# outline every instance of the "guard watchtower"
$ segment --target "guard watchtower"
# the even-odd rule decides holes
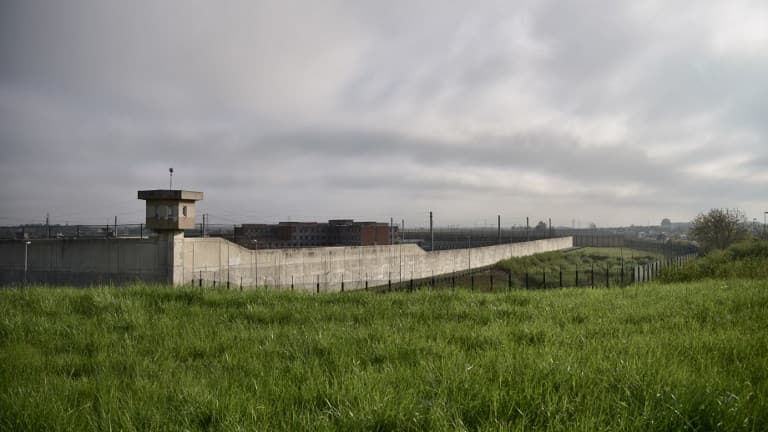
[[[144,190],[138,192],[138,199],[146,200],[146,226],[151,229],[159,232],[168,231],[182,231],[186,229],[194,229],[195,225],[195,202],[203,199],[203,192],[179,190]]]
[[[203,199],[203,193],[201,192],[167,189],[169,190],[148,190],[138,191],[138,198],[146,201],[146,226],[158,233],[157,243],[165,249],[165,255],[163,259],[167,265],[168,283],[172,285],[179,285],[184,283],[184,230],[195,228],[195,202]]]

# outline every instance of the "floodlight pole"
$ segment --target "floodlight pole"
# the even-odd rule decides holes
[[[31,242],[29,241],[25,241],[24,254],[24,276],[23,285],[25,288],[27,284],[28,262],[28,247]]]
[[[766,238],[766,216],[768,215],[768,211],[766,211],[765,213],[764,211],[764,216],[763,233],[763,237]]]
[[[433,214],[431,210],[429,213],[430,233],[430,251],[434,251],[434,239],[433,218]]]
[[[169,185],[169,190],[172,190],[172,182],[173,172],[173,168],[169,168],[169,174],[170,178]]]

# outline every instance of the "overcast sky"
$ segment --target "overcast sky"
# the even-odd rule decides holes
[[[491,225],[499,213],[505,226],[551,217],[554,225],[610,226],[659,223],[664,216],[682,222],[712,207],[740,208],[761,222],[768,203],[768,1],[712,1],[452,1],[448,0],[330,1],[214,1],[0,0],[0,225],[43,221],[49,212],[53,223],[105,223],[117,216],[123,223],[143,221],[143,202],[136,199],[137,189],[168,188],[168,167],[175,168],[174,187],[205,192],[199,211],[209,213],[211,223],[273,222],[280,220],[321,220],[342,217],[388,221],[390,216],[411,226],[425,226],[432,209],[436,224]]]

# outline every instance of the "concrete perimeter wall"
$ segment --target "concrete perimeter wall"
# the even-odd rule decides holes
[[[461,249],[426,252],[413,244],[380,246],[334,247],[265,250],[254,251],[220,238],[185,238],[183,258],[174,272],[181,275],[180,283],[211,285],[214,281],[219,285],[254,287],[263,286],[311,291],[319,290],[323,292],[340,290],[343,280],[345,290],[351,290],[386,285],[390,280],[394,283],[488,266],[507,258],[563,249],[572,247],[572,237],[557,238],[468,249]]]
[[[157,282],[166,283],[170,281],[168,276],[170,267],[167,252],[167,244],[157,239],[79,239],[75,240],[36,240],[28,245],[28,266],[27,279],[29,283],[84,285],[114,283],[127,283],[137,281]],[[24,280],[24,266],[25,244],[21,241],[0,241],[0,285],[19,284]]]
[[[359,289],[423,278],[488,266],[507,258],[569,248],[573,246],[572,237],[557,238],[476,248],[427,252],[412,244],[398,245],[260,250],[254,251],[220,238],[184,238],[182,234],[166,234],[150,239],[35,240],[28,247],[28,283],[39,283],[85,285],[107,283],[127,283],[137,281],[183,284],[225,285],[251,287],[264,286],[312,291],[334,291],[340,290],[343,282],[345,290]],[[0,284],[18,284],[24,280],[24,241],[1,241],[0,246]]]

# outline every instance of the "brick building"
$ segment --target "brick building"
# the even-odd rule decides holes
[[[390,227],[387,223],[371,222],[356,222],[350,219],[330,220],[326,223],[312,222],[280,222],[276,224],[244,224],[235,228],[235,236],[237,243],[252,249],[289,248],[298,247],[387,245],[391,244]]]

